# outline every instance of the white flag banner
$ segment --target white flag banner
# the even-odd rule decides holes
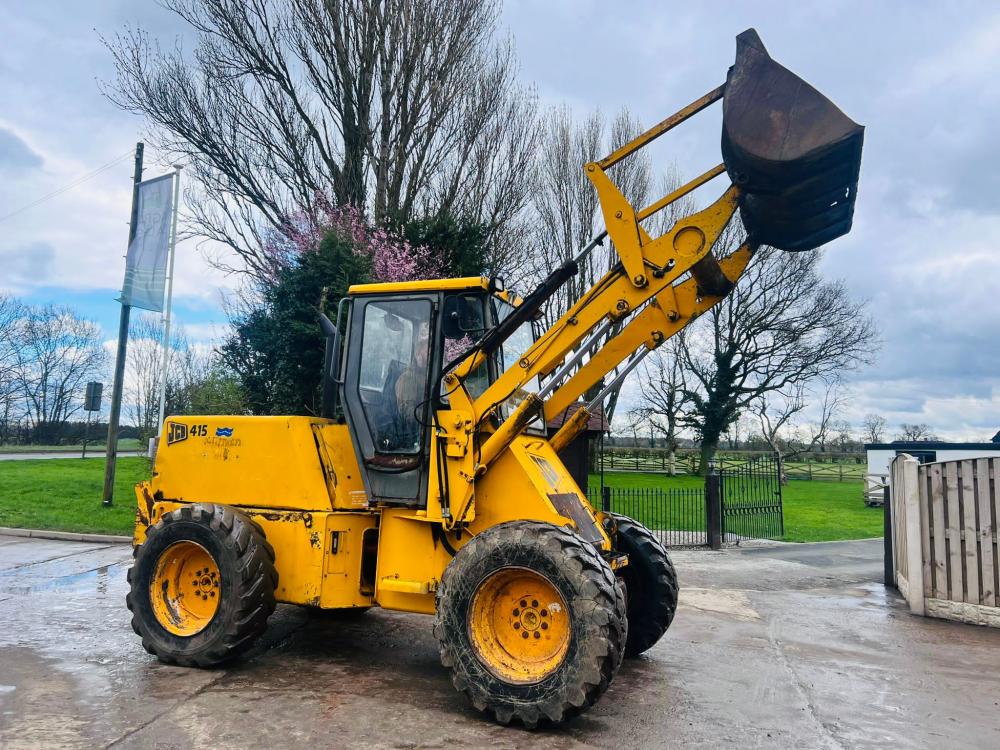
[[[136,231],[127,251],[125,276],[121,298],[121,303],[158,312],[163,311],[165,279],[172,217],[173,173],[138,184]]]

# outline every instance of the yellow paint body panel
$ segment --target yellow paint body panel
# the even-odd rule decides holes
[[[427,512],[398,508],[382,510],[380,531],[375,599],[381,607],[415,612],[434,613],[435,593],[444,571],[452,557],[441,537],[454,549],[459,549],[474,536],[500,523],[518,520],[537,520],[563,526],[574,526],[585,537],[589,535],[602,550],[610,551],[612,545],[576,484],[547,441],[539,437],[523,436],[516,438],[486,474],[475,481],[475,517],[460,535],[442,530],[438,519],[430,518]],[[576,499],[576,518],[561,514],[549,496],[562,496],[567,507]]]
[[[409,509],[386,509],[381,512],[375,598],[383,608],[431,614],[435,611],[435,593],[444,570],[452,558],[445,547],[435,535],[435,528],[440,529],[440,525]],[[453,536],[448,542],[454,547],[460,546]]]
[[[362,536],[365,529],[374,528],[377,523],[377,513],[356,513],[310,512],[241,507],[240,511],[248,516],[261,527],[268,542],[275,550],[275,565],[279,578],[275,596],[279,602],[334,608],[367,607],[375,604],[372,595],[361,591],[361,566]],[[152,505],[151,524],[155,524],[163,515],[182,506],[180,502],[160,501]],[[140,539],[137,534],[136,545],[144,541],[146,524],[136,524],[144,530]]]
[[[362,510],[368,508],[369,502],[347,425],[334,423],[324,420],[312,420],[312,429],[316,436],[321,461],[326,469],[326,479],[334,510]]]
[[[188,502],[206,502],[234,506],[258,523],[275,551],[279,582],[275,597],[282,602],[334,608],[378,605],[404,611],[434,613],[436,588],[453,555],[447,548],[460,549],[472,536],[500,523],[517,520],[535,520],[573,527],[608,552],[612,546],[569,473],[545,438],[517,436],[487,473],[475,480],[473,495],[475,511],[465,532],[444,534],[436,502],[427,509],[369,507],[346,426],[306,417],[186,417],[168,419],[165,434],[174,433],[174,443],[164,441],[157,455],[153,480],[137,486],[138,510],[134,544],[142,544],[148,526],[156,523],[162,515]],[[361,573],[364,530],[378,528],[378,550],[374,589],[362,590]],[[552,498],[562,498],[563,513],[556,506]],[[216,429],[232,433],[216,439]],[[176,439],[186,429],[187,438]]]
[[[372,595],[360,593],[362,532],[377,525],[377,514],[368,510],[368,500],[346,426],[326,420],[302,417],[192,416],[168,418],[157,453],[152,481],[137,486],[138,508],[134,544],[143,543],[148,525],[155,524],[163,514],[191,502],[214,503],[236,507],[260,525],[275,551],[279,582],[275,597],[282,602],[329,607],[372,606]]]
[[[322,465],[312,426],[324,424],[328,421],[301,417],[221,416],[169,417],[164,426],[164,434],[158,446],[151,489],[155,498],[193,502],[212,502],[238,506],[285,508],[307,511],[330,511],[333,505],[327,481],[327,468]]]
[[[577,520],[559,512],[551,500],[552,496],[576,496],[580,512],[586,523],[594,526],[589,531],[600,537],[597,547],[610,552],[611,542],[600,527],[582,492],[547,440],[540,437],[519,436],[476,483],[476,519],[469,527],[475,534],[500,523],[516,520],[537,520],[563,526],[572,525],[585,537],[588,531]]]

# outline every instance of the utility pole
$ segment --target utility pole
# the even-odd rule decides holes
[[[179,201],[179,191],[181,164],[174,164],[175,171],[173,189],[173,210],[171,236],[168,253],[168,272],[165,309],[163,321],[163,340],[162,344],[163,352],[160,377],[160,396],[157,426],[158,433],[162,433],[165,414],[166,387],[170,348],[171,305],[174,276],[174,263],[177,238],[177,228]]]
[[[126,352],[131,305],[122,302],[121,309],[115,366],[111,400],[106,453],[106,465],[102,499],[102,505],[109,508],[112,504],[116,467],[118,434],[126,356]],[[132,242],[137,228],[138,198],[139,185],[142,178],[142,169],[144,144],[140,141],[136,145],[131,215],[127,248]]]

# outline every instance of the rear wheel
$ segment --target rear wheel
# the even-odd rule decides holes
[[[626,625],[624,595],[611,570],[593,546],[569,530],[546,523],[519,521],[498,525],[476,536],[460,550],[445,572],[437,596],[437,612],[434,631],[439,642],[442,663],[451,670],[453,683],[477,709],[490,714],[504,725],[516,719],[531,728],[541,721],[561,722],[592,705],[609,685],[622,659]]]
[[[628,517],[616,514],[609,514],[614,518],[617,529],[617,549],[628,555],[628,565],[619,571],[626,588],[628,631],[625,650],[626,657],[635,657],[652,647],[668,629],[676,612],[679,589],[675,569],[667,551],[649,529]]]
[[[266,627],[267,618],[275,609],[274,593],[277,580],[273,551],[259,527],[245,515],[225,506],[193,503],[166,514],[147,533],[145,542],[134,551],[135,563],[128,573],[130,589],[126,602],[133,615],[132,626],[146,650],[167,663],[207,667],[224,662],[249,648]]]

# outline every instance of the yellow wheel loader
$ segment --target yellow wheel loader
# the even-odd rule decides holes
[[[590,707],[608,687],[623,659],[653,647],[670,625],[677,607],[678,581],[669,556],[654,534],[632,519],[593,509],[557,455],[586,425],[589,413],[650,352],[721,300],[739,279],[757,247],[765,244],[792,251],[810,249],[850,231],[864,130],[809,85],[771,59],[753,29],[737,37],[737,57],[725,83],[583,171],[598,193],[606,230],[520,300],[495,279],[467,278],[353,286],[339,307],[336,323],[320,320],[326,339],[323,416],[172,416],[164,424],[151,481],[137,486],[138,507],[128,605],[145,649],[167,663],[208,667],[231,659],[255,643],[277,603],[359,612],[375,607],[432,615],[442,663],[473,706],[503,723],[560,722]],[[632,207],[608,175],[608,169],[719,99],[723,106],[722,163],[647,207]],[[612,241],[619,261],[550,328],[538,331],[538,311],[605,237]],[[730,181],[716,200],[652,238],[641,222],[692,190],[725,173]],[[716,240],[739,209],[747,241],[724,258],[712,253]],[[550,435],[545,425],[602,382],[601,392]]]

